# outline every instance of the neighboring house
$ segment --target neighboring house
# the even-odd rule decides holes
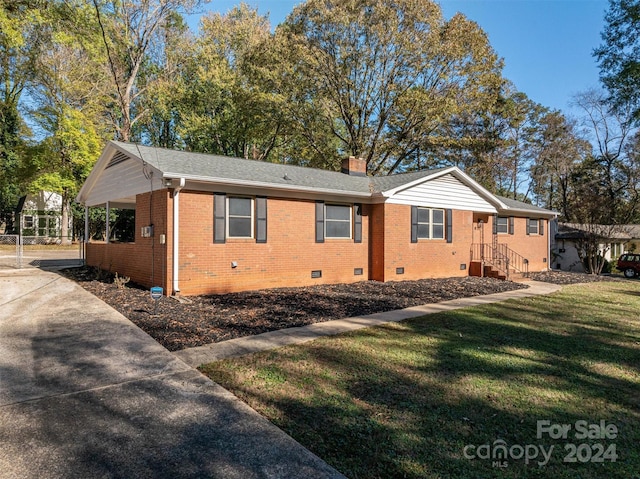
[[[504,276],[549,269],[549,221],[556,213],[527,204],[495,196],[456,167],[379,177],[366,177],[366,162],[352,157],[343,162],[343,173],[279,164],[162,149],[110,141],[76,198],[87,207],[127,208],[135,210],[135,243],[87,242],[86,263],[130,277],[144,286],[161,285],[168,294],[206,294],[266,288],[374,280],[383,281],[490,274]]]
[[[61,233],[61,222],[62,196],[57,193],[44,191],[40,191],[35,194],[29,194],[21,197],[15,211],[15,231],[25,237],[32,237],[41,240],[54,242],[60,241]]]
[[[585,239],[592,235],[597,241],[597,245],[593,242],[599,256],[603,257],[608,261],[616,260],[623,253],[630,250],[630,242],[634,239],[633,232],[639,228],[634,228],[638,225],[590,225],[570,223],[558,223],[551,226],[554,232],[551,249],[552,259],[552,267],[563,271],[584,272],[585,270],[578,251]]]

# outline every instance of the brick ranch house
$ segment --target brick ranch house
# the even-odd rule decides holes
[[[283,287],[376,280],[380,282],[474,275],[508,276],[549,269],[549,221],[555,217],[555,212],[493,195],[456,167],[377,177],[366,176],[366,162],[352,157],[345,160],[339,172],[156,148],[121,142],[109,142],[76,198],[86,209],[97,207],[115,208],[135,209],[135,241],[131,243],[86,241],[86,264],[123,275],[144,286],[161,285],[167,294],[215,294],[272,287]]]

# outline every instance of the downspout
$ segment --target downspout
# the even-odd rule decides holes
[[[179,204],[179,194],[185,185],[185,178],[180,178],[178,185],[174,188],[173,195],[173,251],[172,258],[173,256],[172,277],[172,294],[177,296],[180,292],[179,285]]]
[[[547,258],[548,256],[547,269],[549,271],[553,270],[553,257],[551,249],[551,234],[556,235],[556,230],[557,224],[556,222],[557,216],[548,220],[547,225]],[[553,231],[551,230],[553,225]]]

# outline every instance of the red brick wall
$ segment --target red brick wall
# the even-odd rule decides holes
[[[186,295],[230,292],[275,287],[299,286],[368,280],[368,239],[370,207],[363,205],[362,243],[356,243],[351,239],[326,239],[324,243],[315,243],[315,202],[275,198],[269,198],[267,204],[267,244],[257,244],[254,239],[227,239],[225,244],[213,244],[213,194],[185,191],[180,193],[180,292]],[[311,270],[322,270],[322,277],[317,279],[311,278]],[[363,275],[354,275],[354,268],[363,268]],[[237,262],[237,268],[232,268],[232,262]]]
[[[169,244],[169,236],[167,232],[167,203],[169,194],[167,190],[153,192],[153,203],[149,193],[137,196],[135,223],[135,243],[117,243],[89,242],[86,249],[86,261],[89,266],[94,266],[124,276],[130,277],[132,281],[146,287],[155,286],[162,286],[167,294],[172,293],[168,288],[167,280],[170,276],[166,259],[166,245],[160,245],[160,234],[166,234]],[[154,236],[150,238],[141,238],[141,227],[154,224]]]
[[[370,205],[370,215],[369,219],[370,231],[370,239],[371,243],[370,248],[370,279],[378,281],[385,281],[385,204]]]
[[[426,278],[468,276],[470,246],[472,239],[472,231],[473,213],[455,210],[452,213],[452,233],[453,239],[452,243],[447,243],[446,239],[440,240],[419,239],[417,243],[411,243],[411,207],[406,205],[386,204],[384,208],[384,280],[412,280]],[[396,268],[404,268],[404,274],[396,274]],[[460,269],[461,265],[465,265],[464,269]]]
[[[544,227],[543,235],[537,234],[527,235],[527,218],[517,217],[514,220],[514,234],[498,234],[498,243],[503,243],[516,252],[525,258],[529,260],[529,272],[536,272],[541,271],[551,268],[548,247],[549,221],[543,219]]]
[[[252,239],[228,239],[225,244],[213,244],[213,194],[184,190],[180,194],[180,225],[179,282],[180,292],[185,295],[230,292],[266,288],[363,281],[369,279],[383,281],[462,276],[469,274],[471,244],[481,242],[481,231],[477,220],[483,219],[484,243],[491,243],[493,215],[453,210],[453,242],[421,239],[411,244],[411,206],[390,204],[363,205],[362,243],[354,243],[352,239],[326,239],[324,243],[315,243],[315,202],[277,198],[268,198],[267,244],[258,244]],[[167,294],[172,294],[172,242],[173,200],[170,191],[164,190],[152,194],[137,195],[135,244],[91,243],[87,245],[87,264],[127,276],[143,286],[161,285]],[[526,235],[526,218],[516,218],[514,235],[500,234],[497,239],[528,259],[530,272],[547,269],[548,220],[544,222],[544,235]],[[142,238],[140,230],[151,223],[155,226],[154,238]],[[311,278],[311,270],[322,270],[322,278]],[[354,275],[354,268],[362,268],[363,275]],[[404,268],[404,274],[396,274],[396,268]],[[165,245],[160,244],[160,237],[165,234]]]

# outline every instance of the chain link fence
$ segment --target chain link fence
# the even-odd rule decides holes
[[[8,235],[0,235],[0,267],[21,268],[21,247],[18,235]]]
[[[74,242],[71,238],[5,235],[0,235],[0,267],[18,268],[29,267],[49,267],[54,268],[82,266],[84,258],[83,242]]]

